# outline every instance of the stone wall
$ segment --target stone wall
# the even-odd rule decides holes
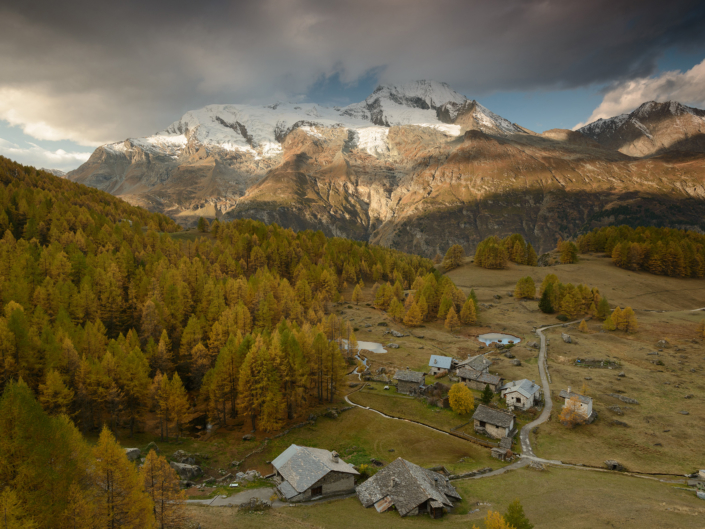
[[[399,380],[397,383],[397,392],[405,394],[410,394],[415,392],[419,389],[420,385],[416,383],[412,382],[405,381]]]
[[[476,432],[484,434],[494,438],[500,439],[507,436],[509,432],[508,428],[498,427],[485,422],[485,426],[480,426],[480,421],[476,420],[475,419],[474,428]]]

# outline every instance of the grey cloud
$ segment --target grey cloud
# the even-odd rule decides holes
[[[49,139],[68,138],[88,145],[156,132],[187,110],[211,103],[268,101],[302,96],[316,80],[336,74],[345,82],[352,82],[376,68],[383,83],[422,78],[442,80],[473,98],[498,90],[525,90],[575,87],[604,82],[623,82],[653,74],[659,54],[666,48],[702,49],[704,44],[705,9],[700,1],[622,1],[510,0],[499,2],[452,0],[424,1],[392,0],[359,0],[347,2],[304,0],[268,0],[259,2],[185,1],[128,2],[27,0],[0,5],[0,117],[31,130],[35,136]]]

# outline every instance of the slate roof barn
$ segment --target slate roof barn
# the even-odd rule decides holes
[[[288,501],[304,501],[313,497],[353,492],[355,476],[360,474],[349,464],[341,460],[336,452],[332,452],[322,449],[300,446],[293,444],[272,461],[275,472],[282,480],[278,487],[279,493]]]
[[[458,362],[458,368],[463,367],[472,369],[483,372],[487,372],[492,364],[493,363],[482,355],[478,355],[470,358],[470,356],[465,360]]]
[[[364,508],[374,505],[378,512],[383,512],[394,505],[401,516],[414,515],[428,512],[434,518],[441,517],[444,511],[452,509],[454,501],[459,501],[461,497],[446,477],[439,473],[428,470],[403,459],[399,458],[380,471],[355,489]]]
[[[408,369],[404,370],[398,370],[393,377],[397,382],[397,391],[400,393],[410,394],[415,392],[425,383],[425,377],[424,373],[413,371]]]
[[[503,380],[499,375],[492,375],[487,372],[479,371],[469,368],[461,368],[457,370],[457,374],[461,381],[467,385],[470,389],[484,390],[485,386],[489,385],[494,392],[497,392],[502,384]]]
[[[507,437],[511,437],[517,433],[514,428],[515,424],[515,417],[512,413],[479,404],[473,416],[474,429],[479,432],[500,439]]]

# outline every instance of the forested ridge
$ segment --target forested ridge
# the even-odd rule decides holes
[[[164,458],[150,452],[141,471],[128,462],[111,432],[144,430],[148,417],[157,420],[162,437],[176,437],[194,410],[207,408],[211,421],[226,422],[239,415],[251,422],[253,428],[271,431],[339,393],[348,362],[340,348],[342,337],[354,339],[350,325],[329,312],[331,302],[341,300],[341,291],[360,289],[365,281],[379,283],[376,291],[390,294],[383,299],[401,303],[405,290],[426,283],[425,292],[434,311],[452,283],[435,272],[431,260],[350,240],[326,237],[320,232],[298,232],[249,220],[212,224],[207,232],[195,240],[175,234],[179,229],[169,218],[137,208],[109,195],[0,158],[0,372],[0,509],[9,527],[152,527],[180,527],[183,520],[178,479]],[[89,448],[78,431],[96,431],[103,428],[97,447]]]
[[[634,228],[624,225],[619,227],[611,226],[595,229],[578,238],[577,245],[581,253],[594,252],[603,252],[611,256],[615,265],[630,270],[644,270],[654,274],[676,277],[685,277],[700,278],[705,277],[705,235],[694,231],[651,227],[640,227]]]
[[[213,224],[210,234],[193,241],[176,239],[155,229],[176,230],[171,220],[133,207],[102,193],[3,160],[1,203],[9,222],[0,245],[0,385],[21,377],[53,413],[67,412],[84,431],[106,424],[138,429],[149,406],[161,417],[164,434],[178,433],[190,403],[199,396],[208,401],[212,418],[222,420],[243,412],[257,428],[274,429],[315,402],[332,399],[346,368],[336,340],[348,330],[344,322],[326,314],[326,304],[339,298],[341,288],[364,281],[392,282],[409,289],[418,277],[427,277],[433,266],[430,260],[363,243],[326,237],[320,232],[299,232],[248,220]],[[120,219],[134,219],[132,226]]]

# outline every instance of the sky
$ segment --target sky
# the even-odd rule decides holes
[[[674,100],[705,109],[705,4],[700,0],[506,0],[494,3],[483,0],[261,0],[257,1],[189,0],[61,0],[0,0],[0,154],[32,166],[70,170],[87,160],[94,148],[105,143],[153,134],[169,125],[189,110],[216,103],[268,104],[278,100],[343,105],[363,100],[380,84],[426,79],[448,82],[454,89],[513,122],[538,132],[553,128],[570,128],[630,111],[649,100]]]

